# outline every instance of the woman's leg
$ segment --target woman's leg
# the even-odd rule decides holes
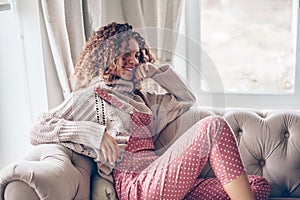
[[[211,165],[216,176],[219,180],[224,189],[232,200],[236,200],[240,199],[247,200],[254,200],[254,196],[251,190],[248,179],[244,172],[244,168],[239,152],[235,137],[230,127],[229,127],[227,123],[223,126],[222,133],[219,138],[217,143],[213,146],[212,151],[210,155],[210,159]]]
[[[186,195],[185,200],[195,200],[216,199],[229,200],[230,198],[227,193],[224,189],[220,182],[217,178],[209,178],[205,179],[198,179],[196,183],[194,188]],[[256,200],[267,200],[269,195],[270,189],[270,187],[268,183],[264,178],[259,176],[249,175],[247,179],[247,180],[250,184],[251,190],[252,190]],[[234,193],[238,193],[241,192],[240,189],[235,189]]]
[[[183,199],[186,194],[193,188],[197,182],[197,178],[209,158],[216,175],[223,186],[228,184],[245,173],[245,171],[240,157],[235,138],[230,128],[225,120],[220,117],[209,117],[200,121],[192,127],[185,133],[162,155],[151,164],[144,170],[133,176],[133,173],[118,171],[114,171],[115,178],[119,179],[118,194],[120,199]],[[247,191],[251,191],[249,185],[245,187]],[[228,190],[230,196],[232,190],[230,187]],[[235,191],[241,190],[239,186]]]
[[[146,168],[144,167],[142,171],[132,170],[128,170],[118,167],[113,170],[115,183],[116,190],[120,199],[183,199],[186,194],[193,186],[203,168],[207,162],[211,146],[210,142],[213,140],[216,141],[214,136],[218,134],[221,125],[218,120],[211,120],[211,118],[207,118],[200,121],[188,130],[179,138],[173,144],[165,153],[155,160],[147,164]],[[131,154],[127,153],[127,157],[125,156],[121,164],[126,166],[133,162],[133,169],[141,169],[138,167],[144,165],[143,159],[139,162],[135,162],[140,155],[141,154]],[[130,144],[127,144],[134,148],[139,145],[138,143]]]
[[[230,182],[222,186],[228,195],[233,200],[237,200],[241,199],[246,200],[254,200],[254,196],[252,191],[251,190],[249,182],[247,176],[244,174],[242,174],[242,175],[238,177]]]

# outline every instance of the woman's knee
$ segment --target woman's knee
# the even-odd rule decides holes
[[[230,142],[234,141],[235,143],[236,139],[234,133],[231,128],[227,122],[223,117],[219,116],[209,116],[197,122],[198,129],[198,133],[200,134],[204,134],[202,133],[205,132],[205,135],[211,144],[212,145],[223,139],[224,140]]]
[[[216,115],[212,116],[209,116],[202,119],[197,122],[197,124],[208,124],[206,125],[213,124],[223,125],[228,123],[226,121],[222,116]]]
[[[215,132],[215,133],[222,132],[222,129],[225,129],[231,131],[227,122],[223,117],[219,116],[210,116],[206,117],[196,123],[197,127],[203,130],[209,130],[210,133]]]

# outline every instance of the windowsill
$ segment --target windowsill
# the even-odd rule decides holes
[[[0,4],[0,11],[4,11],[9,10],[11,9],[11,5],[8,3],[6,4]]]

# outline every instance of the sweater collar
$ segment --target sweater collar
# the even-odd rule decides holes
[[[113,82],[109,84],[105,83],[105,82],[102,78],[96,77],[91,81],[90,85],[97,85],[104,89],[107,89],[115,92],[120,93],[124,95],[129,96],[134,95],[132,94],[137,92],[135,91],[139,91],[136,89],[136,85],[131,81],[128,81],[121,79],[116,80]]]
[[[143,100],[143,96],[139,89],[137,89],[131,81],[119,80],[113,85],[107,85],[102,79],[96,78],[98,79],[93,79],[91,83],[89,84],[98,87],[107,91],[111,93],[130,105],[134,110],[138,111],[143,113],[152,114],[152,112],[150,108],[148,108]],[[138,96],[137,99],[133,98],[137,96]],[[136,100],[139,99],[141,100]]]

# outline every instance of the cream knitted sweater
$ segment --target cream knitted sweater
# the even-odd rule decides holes
[[[155,132],[153,133],[154,139],[165,126],[176,118],[194,104],[195,98],[187,86],[177,75],[169,65],[159,66],[159,73],[152,77],[159,85],[167,91],[167,94],[162,94],[142,92],[141,96],[131,93],[132,88],[126,90],[119,91],[98,82],[92,84],[87,88],[74,92],[63,102],[58,106],[48,112],[44,113],[36,120],[31,131],[31,144],[36,145],[46,143],[60,143],[78,153],[85,155],[94,159],[97,164],[99,174],[103,177],[112,180],[109,176],[114,166],[108,163],[105,163],[100,148],[103,134],[105,130],[115,138],[121,150],[124,150],[130,135],[129,129],[130,117],[128,113],[131,111],[145,112],[153,115],[155,120]],[[94,89],[99,86],[124,103],[128,105],[128,112],[124,112],[112,106],[104,101],[103,108],[100,103],[99,109],[104,109],[106,121],[105,125],[101,123],[103,117],[102,110],[99,111],[100,123],[98,123],[96,112],[95,98]]]

